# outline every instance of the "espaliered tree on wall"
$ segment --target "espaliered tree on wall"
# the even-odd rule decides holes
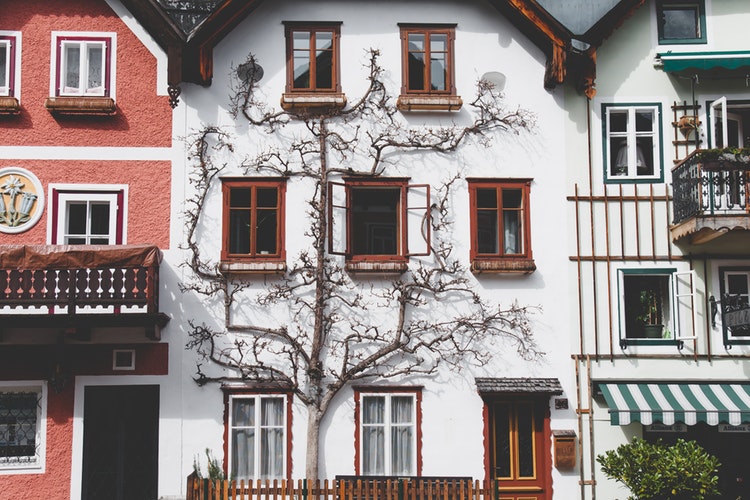
[[[337,394],[347,385],[434,374],[442,365],[455,371],[469,365],[484,365],[502,349],[514,348],[517,355],[529,360],[542,356],[533,340],[530,316],[535,306],[522,306],[511,300],[505,305],[488,303],[478,292],[471,273],[452,253],[449,199],[459,172],[449,173],[432,195],[421,229],[430,250],[428,258],[412,259],[406,271],[392,279],[364,280],[350,277],[341,256],[331,254],[329,246],[329,182],[348,178],[381,178],[409,154],[449,155],[466,144],[488,147],[494,133],[516,133],[533,128],[533,116],[523,109],[505,110],[500,93],[487,81],[478,81],[476,98],[469,104],[471,121],[463,126],[408,127],[385,89],[376,49],[369,52],[369,85],[361,98],[341,108],[283,111],[270,110],[260,99],[255,78],[236,79],[231,99],[235,119],[245,119],[271,146],[233,165],[217,160],[235,149],[235,138],[220,128],[208,127],[192,138],[191,149],[195,166],[191,179],[196,195],[187,201],[187,244],[193,279],[183,283],[183,290],[205,295],[224,305],[225,326],[222,330],[192,322],[188,347],[200,354],[195,381],[199,384],[234,381],[283,384],[308,410],[306,462],[306,478],[318,480],[320,424]],[[253,288],[252,279],[220,273],[217,262],[201,255],[201,225],[207,209],[207,197],[228,167],[250,176],[271,176],[299,180],[309,186],[305,227],[306,248],[288,260],[288,270],[265,286]],[[274,314],[270,324],[236,324],[231,313],[242,297],[242,308],[278,308],[289,315]],[[284,144],[279,138],[287,127],[295,127]],[[257,67],[251,55],[245,67]],[[247,295],[252,295],[255,303],[248,302]],[[208,364],[222,368],[208,370]]]

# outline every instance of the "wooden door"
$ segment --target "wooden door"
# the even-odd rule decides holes
[[[491,427],[492,460],[491,467],[493,479],[498,480],[499,500],[548,500],[550,496],[549,474],[550,452],[549,439],[544,430],[547,416],[546,406],[538,401],[498,401],[493,403],[490,409]]]
[[[85,388],[84,415],[82,500],[157,500],[159,386],[97,386]]]

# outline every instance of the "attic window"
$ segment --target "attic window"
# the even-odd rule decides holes
[[[660,0],[657,4],[657,16],[659,44],[685,44],[706,43],[705,24],[705,8],[704,1]]]

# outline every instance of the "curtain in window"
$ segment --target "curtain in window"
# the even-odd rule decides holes
[[[384,433],[385,397],[364,397],[362,401],[362,473],[365,475],[385,475],[385,437]]]
[[[64,85],[68,91],[74,91],[79,89],[80,85],[80,47],[77,45],[71,46],[69,45],[65,47],[65,83]]]
[[[103,74],[103,47],[99,44],[88,47],[88,80],[86,88],[86,91],[102,90],[104,85]]]
[[[284,443],[284,407],[282,398],[263,398],[261,401],[261,420],[260,479],[266,479],[283,478]]]
[[[232,466],[231,477],[238,479],[246,479],[254,477],[255,463],[255,399],[235,399],[233,403],[232,426],[232,455],[231,460]]]
[[[413,410],[413,398],[410,396],[393,396],[391,400],[391,455],[392,475],[413,475],[412,465],[413,461],[413,436],[414,428],[412,420]]]

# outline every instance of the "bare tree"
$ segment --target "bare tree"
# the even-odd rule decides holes
[[[499,93],[489,82],[478,81],[476,98],[469,104],[473,121],[464,126],[406,127],[384,86],[376,49],[368,52],[369,87],[359,100],[344,107],[302,112],[273,111],[259,101],[255,78],[238,79],[231,100],[235,117],[241,117],[271,137],[292,123],[301,124],[305,134],[282,146],[271,147],[235,165],[248,175],[261,174],[306,179],[311,186],[306,225],[310,246],[293,259],[287,272],[256,294],[257,306],[286,305],[290,317],[268,325],[235,324],[230,312],[238,297],[252,286],[248,280],[219,273],[216,263],[202,258],[198,234],[207,194],[226,165],[213,163],[218,150],[233,150],[233,138],[221,129],[207,127],[195,136],[191,145],[195,167],[191,180],[197,194],[187,202],[189,265],[195,279],[182,284],[184,289],[222,300],[225,312],[225,328],[217,331],[204,324],[191,323],[189,346],[201,356],[195,379],[198,384],[223,381],[272,382],[285,385],[308,409],[306,478],[318,479],[320,425],[335,396],[348,384],[435,374],[441,364],[457,371],[468,365],[485,365],[494,354],[487,347],[488,341],[513,346],[520,357],[531,359],[541,356],[532,337],[529,306],[488,304],[476,290],[471,272],[451,255],[449,195],[459,175],[449,175],[435,191],[422,232],[429,234],[430,259],[413,260],[406,272],[382,285],[351,279],[339,257],[328,252],[328,182],[346,176],[384,177],[401,155],[419,153],[449,154],[468,142],[486,146],[495,132],[515,133],[533,127],[533,116],[523,109],[505,110]],[[203,370],[206,361],[224,368],[220,375],[210,375]],[[373,320],[372,311],[391,311],[390,321]],[[442,303],[448,315],[435,314],[435,304]],[[251,55],[248,67],[256,67]]]

